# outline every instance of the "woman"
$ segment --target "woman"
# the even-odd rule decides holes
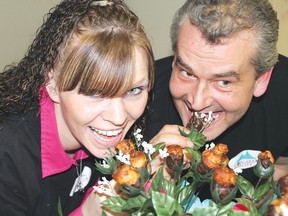
[[[100,206],[96,205],[97,195],[92,192],[80,207],[81,202],[87,189],[95,184],[102,175],[95,170],[95,158],[103,158],[108,151],[123,139],[133,125],[143,122],[142,115],[145,109],[148,98],[148,93],[153,83],[153,56],[150,44],[136,15],[128,9],[124,2],[120,0],[99,1],[85,0],[63,0],[48,16],[24,58],[15,66],[11,66],[0,74],[0,185],[0,215],[58,215],[60,207],[64,215],[72,214],[77,215],[98,215]]]

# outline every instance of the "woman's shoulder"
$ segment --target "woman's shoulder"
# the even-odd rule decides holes
[[[0,124],[0,153],[4,151],[10,151],[16,153],[18,149],[27,148],[35,148],[34,142],[39,147],[40,137],[40,123],[39,108],[36,108],[20,116],[14,115],[10,116],[3,120]]]

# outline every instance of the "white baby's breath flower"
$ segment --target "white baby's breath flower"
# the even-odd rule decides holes
[[[101,163],[100,165],[105,168],[110,168],[110,167],[106,160],[105,159],[102,161],[102,165]]]
[[[141,133],[141,129],[139,128],[133,133],[135,140],[136,143],[135,143],[138,148],[141,144],[143,137],[143,135]]]
[[[100,179],[98,182],[98,186],[93,186],[94,191],[95,191],[101,194],[105,194],[111,196],[115,195],[114,194],[112,190],[112,188],[108,180],[104,177],[102,177],[102,180],[104,181],[100,181]]]
[[[141,130],[139,127],[133,134],[134,136],[138,136],[136,135],[140,134]]]
[[[209,124],[213,119],[212,118],[212,111],[209,111],[208,115],[208,119],[205,115],[205,119],[204,117],[205,122]]]
[[[144,149],[144,152],[149,155],[149,156],[153,154],[156,150],[153,146],[153,145],[148,143],[144,141],[143,143],[142,141],[142,145]]]
[[[118,154],[116,156],[117,159],[121,162],[125,164],[131,165],[130,164],[130,154],[123,154],[121,150],[120,150]]]
[[[135,135],[135,138],[139,141],[141,141],[143,137],[143,135],[142,134],[139,134]]]
[[[239,168],[236,168],[233,170],[236,174],[237,176],[240,172],[241,173],[244,171],[242,169],[238,167]]]
[[[168,150],[166,147],[162,150],[163,149],[159,149],[159,152],[160,158],[164,158],[169,156]]]
[[[105,185],[105,184],[110,186],[109,183],[109,182],[106,177],[102,177],[102,180],[104,181],[99,180],[98,183],[100,185]]]
[[[208,150],[210,150],[214,148],[215,147],[215,143],[211,142],[213,143],[207,144],[205,145],[205,149]]]

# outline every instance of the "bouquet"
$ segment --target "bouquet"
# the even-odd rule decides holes
[[[189,124],[190,133],[186,133],[179,128],[180,133],[194,143],[194,147],[183,148],[178,145],[165,146],[165,142],[153,145],[142,140],[141,130],[137,130],[134,134],[134,140],[126,139],[122,141],[115,147],[116,155],[111,150],[111,154],[101,162],[96,162],[96,168],[104,174],[110,174],[120,187],[122,193],[116,193],[109,184],[108,180],[104,178],[93,188],[99,193],[103,193],[111,197],[101,203],[105,208],[115,213],[125,212],[129,215],[135,216],[150,215],[163,215],[167,216],[186,215],[256,215],[287,215],[288,207],[288,176],[283,177],[277,182],[273,180],[274,166],[274,158],[270,151],[259,152],[257,156],[257,162],[253,168],[255,174],[259,179],[259,183],[263,180],[270,178],[266,183],[254,186],[241,175],[241,170],[228,167],[229,160],[227,156],[228,148],[225,144],[216,144],[207,145],[205,136],[201,132],[205,126],[209,123],[209,119],[197,115]],[[204,184],[209,184],[212,199],[201,200],[197,197],[199,190]],[[156,173],[151,166],[152,160],[161,160],[162,164]],[[261,206],[253,205],[258,203],[265,194],[271,194]],[[206,145],[206,149],[200,153],[200,148]],[[107,215],[103,210],[102,215]],[[240,192],[241,196],[237,196]]]

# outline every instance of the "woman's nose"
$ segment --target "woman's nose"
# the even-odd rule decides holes
[[[123,102],[123,99],[121,98],[112,98],[114,99],[109,99],[110,101],[103,114],[103,119],[106,119],[104,120],[109,121],[115,125],[122,125],[126,122],[127,118],[127,112]]]

